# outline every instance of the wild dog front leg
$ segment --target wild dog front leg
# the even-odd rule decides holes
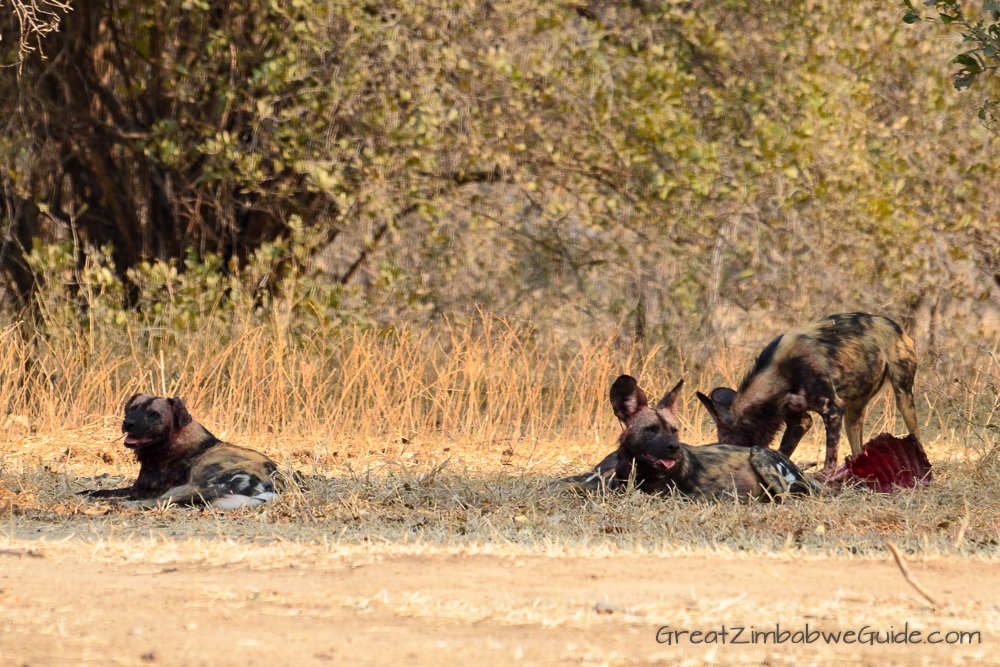
[[[210,502],[227,492],[223,489],[203,488],[188,484],[184,484],[170,489],[156,498],[129,501],[121,503],[123,507],[149,509],[166,506],[170,504],[187,505],[202,502]]]
[[[87,490],[79,492],[75,495],[85,496],[89,498],[102,499],[129,498],[134,497],[135,489],[133,485],[129,487],[115,489]]]
[[[785,418],[786,428],[779,446],[779,451],[786,456],[790,457],[797,447],[798,443],[811,428],[813,424],[813,419],[807,412],[791,413]]]
[[[826,432],[826,451],[825,460],[822,472],[828,475],[832,474],[836,467],[838,457],[837,452],[842,428],[844,408],[831,402],[826,406],[825,410],[821,413]]]
[[[604,458],[592,471],[558,480],[549,484],[547,490],[556,491],[564,489],[571,489],[577,491],[597,491],[603,489],[615,489],[620,485],[615,473],[619,462],[619,451],[616,450]]]

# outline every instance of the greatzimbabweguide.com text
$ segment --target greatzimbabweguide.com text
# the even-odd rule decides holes
[[[981,644],[981,631],[910,630],[908,622],[898,631],[891,625],[888,630],[874,629],[870,626],[864,626],[858,630],[840,631],[817,630],[806,624],[804,629],[795,630],[783,629],[777,623],[772,630],[753,626],[721,626],[721,630],[695,631],[679,630],[664,626],[659,628],[656,635],[656,642],[667,645],[692,644],[730,644],[734,645],[789,644],[910,644]]]

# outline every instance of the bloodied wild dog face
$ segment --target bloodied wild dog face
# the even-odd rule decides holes
[[[122,424],[122,432],[127,435],[124,440],[125,446],[131,449],[148,451],[169,446],[173,438],[179,431],[193,421],[181,399],[149,396],[144,394],[135,394],[125,403],[125,418]]]
[[[623,375],[618,378],[610,390],[610,398],[615,414],[627,427],[620,437],[619,470],[631,469],[634,461],[636,479],[670,477],[680,473],[684,467],[684,451],[678,439],[677,401],[683,380],[678,383],[655,407],[650,407],[645,393],[631,376]]]

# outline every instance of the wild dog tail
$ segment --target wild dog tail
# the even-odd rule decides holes
[[[887,375],[892,386],[898,408],[910,433],[919,441],[919,430],[912,390],[915,378],[917,363],[914,342],[894,321],[886,320],[892,329],[891,335],[883,338],[887,363]]]

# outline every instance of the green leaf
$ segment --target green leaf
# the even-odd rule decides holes
[[[955,58],[954,62],[963,66],[971,72],[978,73],[982,70],[980,63],[973,57],[967,54],[960,54]]]
[[[947,25],[957,20],[957,17],[951,16],[943,13],[939,13],[939,17],[942,22]]]
[[[903,18],[904,23],[908,24],[912,24],[917,22],[921,20],[920,15],[913,12],[908,12],[910,13],[905,14]]]
[[[983,0],[983,12],[1000,12],[1000,0]]]
[[[955,77],[954,86],[957,90],[969,89],[973,84],[978,76],[979,72],[970,72]]]

